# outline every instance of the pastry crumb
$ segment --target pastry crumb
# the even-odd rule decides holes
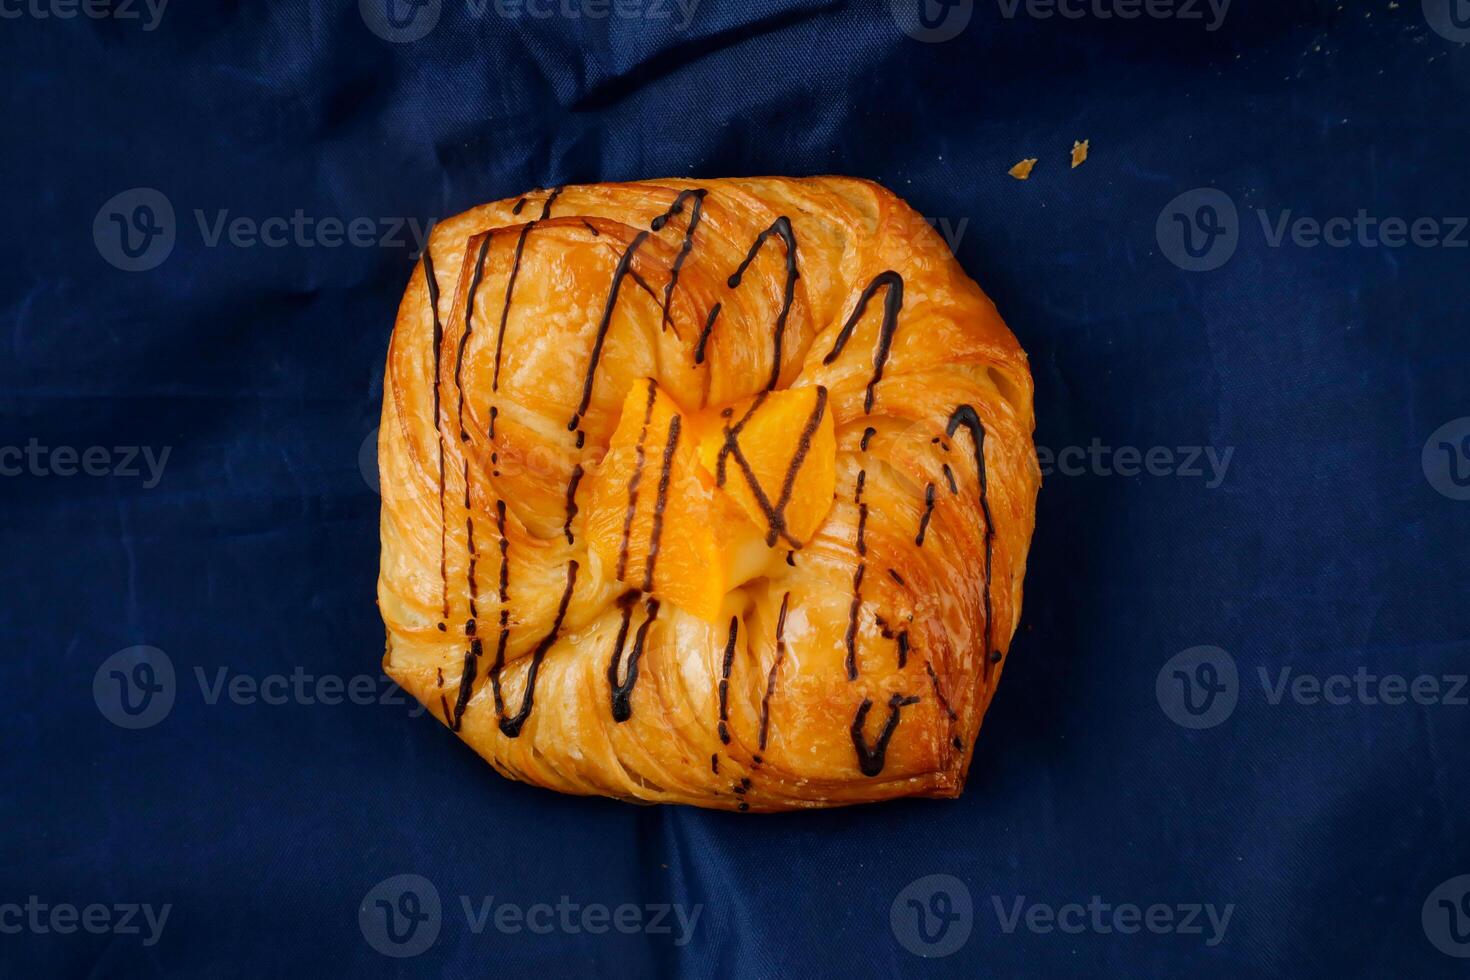
[[[1018,180],[1027,180],[1039,158],[1028,158],[1020,161],[1007,171],[1009,175]]]
[[[1083,140],[1079,142],[1075,140],[1071,153],[1071,168],[1075,169],[1087,160],[1090,146],[1090,140]]]

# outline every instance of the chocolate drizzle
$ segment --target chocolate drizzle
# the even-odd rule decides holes
[[[500,730],[508,738],[517,738],[534,707],[535,687],[541,664],[550,648],[557,640],[575,586],[579,565],[574,559],[568,565],[567,582],[552,626],[534,650],[526,680],[526,686],[521,705],[515,715],[506,717],[500,678],[503,661],[503,649],[497,658],[497,662],[491,672],[491,677]]]
[[[696,364],[702,364],[705,360],[707,344],[711,336],[715,322],[721,309],[721,303],[716,302],[710,310],[703,328],[699,336],[696,346],[694,360]]]
[[[681,417],[675,414],[670,421],[667,440],[663,455],[661,472],[653,516],[649,547],[645,563],[645,572],[642,589],[646,592],[653,591],[655,568],[661,542],[661,537],[674,456],[676,451],[681,427]]]
[[[850,608],[849,624],[845,636],[847,678],[850,682],[858,677],[857,651],[856,638],[862,602],[861,588],[865,573],[865,563],[860,562],[856,568],[853,580],[853,593]]]
[[[796,550],[804,545],[788,531],[785,512],[793,493],[796,476],[810,451],[811,445],[826,409],[828,394],[826,387],[818,386],[816,402],[803,427],[796,450],[783,477],[781,492],[775,504],[771,503],[741,448],[738,440],[740,432],[766,399],[767,391],[758,394],[746,412],[736,424],[725,428],[725,440],[717,456],[716,475],[717,486],[724,487],[727,475],[726,464],[729,457],[734,457],[756,501],[768,523],[766,545],[771,548],[782,537]]]
[[[958,716],[951,706],[941,687],[939,679],[930,661],[925,660],[925,669],[929,677],[937,700],[948,716],[951,721],[958,720]]]
[[[722,743],[729,745],[731,738],[728,727],[728,686],[735,653],[739,621],[738,617],[732,615],[722,665],[721,679],[719,683],[719,712],[718,733]]]
[[[900,720],[900,708],[920,702],[919,696],[906,696],[900,693],[893,693],[888,700],[889,715],[874,745],[870,749],[862,729],[874,702],[865,698],[857,710],[851,728],[852,740],[857,753],[860,771],[866,776],[873,777],[880,774],[886,762],[886,750]]]
[[[662,306],[661,329],[667,330],[670,324],[669,312],[670,302],[682,268],[692,248],[694,235],[702,214],[702,202],[708,191],[702,188],[681,190],[667,211],[651,220],[650,228],[655,232],[660,231],[668,220],[682,211],[685,200],[693,199],[690,216],[680,248],[671,267],[670,276],[663,293]]]
[[[644,652],[647,634],[657,617],[660,603],[657,599],[649,598],[646,603],[646,618],[638,629],[627,661],[626,678],[620,682],[618,678],[623,649],[630,621],[632,601],[625,603],[623,616],[613,657],[610,662],[607,674],[611,693],[611,711],[614,721],[620,723],[628,720],[632,715],[631,694],[638,678],[639,664]],[[628,593],[635,598],[637,593]]]
[[[624,579],[628,564],[632,527],[636,512],[638,491],[646,456],[645,443],[657,391],[651,378],[648,382],[648,393],[644,416],[635,451],[635,467],[629,483],[628,501],[615,576],[619,580]]]
[[[722,488],[726,481],[726,466],[728,457],[733,454],[739,454],[738,436],[750,419],[761,406],[769,393],[762,391],[754,399],[742,417],[732,426],[726,426],[724,430],[725,440],[717,456],[716,465],[716,485]],[[727,407],[721,414],[723,418],[729,418],[733,409]]]
[[[921,517],[914,545],[922,547],[928,526],[932,517],[935,501],[935,487],[934,483],[927,483],[925,491],[925,509]]]
[[[454,371],[454,385],[457,393],[456,422],[461,442],[468,443],[469,437],[464,424],[464,397],[462,378],[464,354],[473,329],[474,300],[481,282],[490,239],[488,235],[482,240],[467,298],[464,325],[457,347]],[[463,454],[462,471],[467,551],[466,579],[469,613],[465,628],[466,636],[474,637],[476,630],[478,588],[476,578],[478,556],[475,540],[469,455],[467,451]],[[452,727],[457,731],[470,696],[482,649],[480,641],[475,637],[466,653]]]
[[[799,277],[797,258],[797,243],[788,218],[784,215],[779,217],[766,229],[758,235],[734,273],[728,279],[727,284],[730,289],[738,288],[745,272],[768,239],[774,235],[780,237],[785,245],[786,259],[786,273],[782,306],[776,321],[773,340],[773,363],[766,390],[773,390],[778,383],[781,367],[784,333],[790,310],[793,304],[795,283]]]
[[[988,683],[992,665],[999,651],[992,652],[992,600],[991,596],[994,525],[988,501],[987,469],[984,454],[985,428],[973,406],[966,404],[956,408],[947,422],[946,435],[952,438],[960,426],[966,427],[972,436],[979,487],[979,500],[985,525],[984,536],[984,586],[983,590],[984,636],[982,655],[984,680]]]
[[[575,496],[580,482],[584,474],[583,466],[579,463],[574,465],[566,492],[566,514],[563,529],[566,540],[569,545],[573,543],[572,523],[578,511]]]
[[[517,239],[512,267],[508,276],[501,318],[497,337],[492,384],[492,391],[497,393],[501,368],[504,339],[515,285],[521,264],[525,242],[531,230],[535,225],[534,221],[523,225]]]
[[[460,731],[464,713],[472,694],[474,681],[477,673],[479,658],[481,654],[481,640],[474,638],[464,656],[460,683],[452,716],[445,716],[452,730],[456,732]]]
[[[499,633],[495,663],[492,669],[492,676],[497,678],[504,664],[506,651],[510,633],[508,600],[509,568],[508,554],[509,544],[506,532],[506,506],[503,498],[496,501],[497,524],[500,558],[498,597],[500,606],[499,615]],[[503,715],[503,707],[500,698],[497,679],[495,686],[497,712]]]
[[[650,231],[639,231],[619,259],[610,284],[609,291],[599,323],[593,348],[584,378],[583,389],[579,403],[567,425],[567,431],[577,431],[590,403],[596,373],[616,305],[622,282],[631,270],[633,259],[637,251],[650,235]]]
[[[863,314],[869,301],[879,288],[886,289],[883,316],[874,357],[874,371],[865,391],[864,412],[870,414],[875,398],[875,387],[881,380],[884,368],[890,352],[892,339],[903,300],[903,279],[896,271],[888,270],[877,275],[863,290],[849,319],[843,325],[831,350],[823,360],[823,365],[830,365],[841,354]]]
[[[766,689],[762,699],[758,744],[762,752],[766,750],[769,727],[769,704],[775,688],[778,672],[785,656],[786,648],[784,637],[784,630],[790,595],[787,591],[783,596],[778,617],[776,636],[776,654],[768,675]]]

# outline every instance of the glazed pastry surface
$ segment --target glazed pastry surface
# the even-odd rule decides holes
[[[567,186],[481,206],[438,224],[403,297],[388,355],[379,443],[382,503],[379,605],[388,630],[384,670],[505,776],[564,792],[756,812],[829,806],[910,796],[958,796],[1018,619],[1039,474],[1033,443],[1032,383],[1024,353],[991,304],[924,220],[889,191],[863,180],[830,177],[686,180]]]

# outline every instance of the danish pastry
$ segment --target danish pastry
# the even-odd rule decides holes
[[[481,206],[437,225],[403,296],[387,360],[379,444],[382,495],[379,605],[388,630],[384,670],[505,776],[566,792],[748,811],[821,807],[907,796],[957,796],[1018,619],[1039,475],[1033,443],[1032,383],[1024,353],[989,301],[922,218],[891,193],[868,181],[829,177],[658,181],[561,187]]]

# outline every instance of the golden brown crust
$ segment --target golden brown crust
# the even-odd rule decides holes
[[[565,792],[753,811],[829,806],[905,796],[957,796],[1017,621],[1039,477],[1033,445],[1032,384],[1024,354],[990,302],[926,223],[896,196],[868,181],[830,177],[655,181],[566,187],[484,205],[438,224],[405,292],[389,351],[379,448],[383,502],[379,602],[388,630],[385,670],[505,775]],[[632,591],[582,534],[588,501],[630,390],[651,378],[691,431],[726,407],[768,390],[818,386],[835,426],[836,489],[824,519],[802,549],[772,548],[724,594],[714,622],[690,614],[662,593]],[[658,481],[660,443],[637,443],[651,494]],[[663,484],[678,437],[670,430]]]

